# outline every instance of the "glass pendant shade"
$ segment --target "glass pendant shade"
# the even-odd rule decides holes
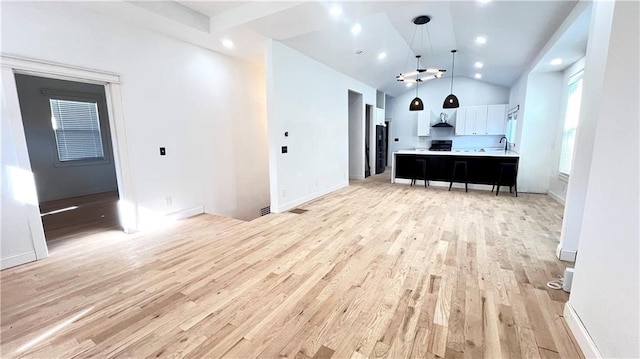
[[[459,102],[457,97],[453,94],[449,94],[445,99],[443,103],[443,108],[459,108]]]
[[[415,97],[411,102],[409,109],[411,111],[420,111],[424,110],[424,105],[422,100],[418,97]]]

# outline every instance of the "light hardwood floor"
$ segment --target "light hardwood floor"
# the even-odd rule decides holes
[[[1,272],[1,357],[68,358],[106,357],[267,358],[403,358],[407,357],[490,358],[577,358],[581,356],[561,317],[567,294],[545,288],[545,283],[563,273],[564,265],[553,256],[561,225],[562,207],[545,195],[495,196],[488,192],[416,187],[388,184],[388,176],[382,175],[363,181],[353,181],[350,186],[302,206],[308,212],[273,214],[248,222],[207,215],[180,221],[158,232],[130,236],[116,231],[96,234],[58,246],[48,259]]]

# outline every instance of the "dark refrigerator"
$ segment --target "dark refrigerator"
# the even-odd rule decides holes
[[[375,173],[378,174],[385,172],[386,162],[386,158],[387,138],[386,133],[387,129],[385,126],[377,125],[376,128],[376,152],[375,169]]]

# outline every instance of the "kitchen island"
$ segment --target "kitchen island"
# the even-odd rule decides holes
[[[425,159],[427,168],[427,180],[432,181],[440,181],[445,183],[434,183],[441,185],[448,184],[451,179],[454,161],[467,161],[467,179],[469,184],[493,185],[497,179],[500,172],[501,164],[515,164],[516,172],[520,154],[511,151],[448,151],[403,150],[393,153],[391,183],[409,183],[417,171],[416,160]],[[507,178],[503,178],[501,186],[513,186],[513,174]],[[479,189],[487,187],[470,187]]]

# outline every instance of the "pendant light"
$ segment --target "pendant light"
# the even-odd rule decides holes
[[[451,90],[451,92],[445,99],[443,104],[443,108],[459,108],[459,101],[457,97],[453,94],[453,83],[455,59],[455,53],[458,51],[454,49],[455,50],[451,50],[452,56],[453,58],[452,63]]]
[[[419,78],[417,78],[416,81],[416,96],[411,102],[409,109],[409,111],[420,111],[424,110],[424,106],[423,102],[418,96],[418,92],[419,84],[423,81]],[[419,60],[421,56],[417,54],[416,58],[417,60],[416,71],[420,72],[419,67]]]

